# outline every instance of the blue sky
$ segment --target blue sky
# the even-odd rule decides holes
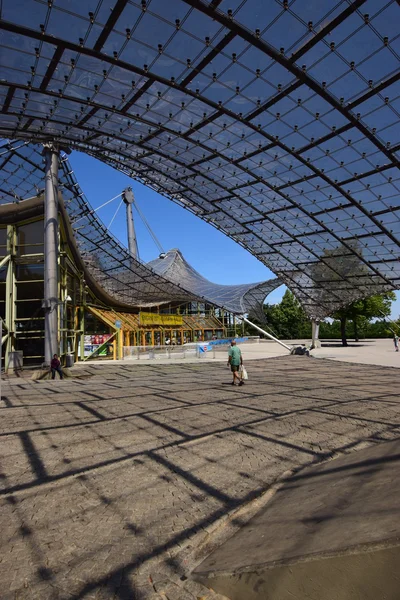
[[[210,280],[222,284],[236,284],[263,281],[274,277],[273,273],[248,252],[213,227],[171,201],[110,167],[93,158],[81,153],[73,152],[69,159],[81,188],[94,209],[119,194],[126,186],[131,186],[134,192],[136,201],[164,250],[179,248],[190,264],[204,276]],[[135,225],[141,259],[146,262],[157,257],[160,252],[136,212],[135,217]],[[122,204],[109,230],[126,246],[127,244],[125,208]],[[119,198],[98,211],[98,215],[107,227],[111,222],[120,202]],[[268,303],[279,303],[286,288],[282,286],[269,295]],[[400,292],[392,307],[392,318],[398,318],[400,314]]]

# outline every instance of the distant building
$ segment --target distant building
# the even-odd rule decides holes
[[[133,258],[121,244],[110,235],[82,194],[67,162],[64,158],[59,173],[58,214],[59,218],[58,253],[58,297],[51,302],[58,315],[57,352],[62,357],[73,355],[75,361],[95,357],[120,358],[124,346],[143,346],[164,345],[168,339],[178,345],[222,337],[235,332],[235,315],[254,312],[261,309],[265,296],[279,285],[277,278],[269,282],[237,286],[221,286],[207,281],[186,262],[179,251],[175,250],[146,265]],[[18,186],[7,194],[8,180],[3,181],[0,203],[0,315],[4,321],[3,346],[6,369],[12,352],[22,352],[24,364],[39,365],[45,361],[45,299],[44,194],[37,184],[44,177],[41,150],[27,146],[16,154],[10,149],[10,157],[16,164],[13,181],[23,182],[16,201],[12,196]],[[36,183],[34,196],[31,183]]]

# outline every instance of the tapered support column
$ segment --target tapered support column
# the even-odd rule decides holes
[[[137,241],[134,226],[134,222],[132,209],[132,205],[128,204],[126,208],[127,214],[127,219],[128,241],[128,245],[130,254],[133,258],[137,259]]]
[[[321,344],[319,340],[319,330],[320,322],[316,320],[312,320],[312,338],[311,349],[317,348],[321,346]]]
[[[16,329],[15,325],[16,309],[16,294],[17,290],[16,285],[16,272],[15,257],[17,249],[17,240],[16,227],[13,225],[7,225],[7,249],[9,258],[7,266],[6,286],[5,324],[7,329],[8,335],[5,348],[5,371],[8,372],[10,360],[10,353],[15,351],[15,339]]]
[[[58,166],[59,152],[57,147],[52,144],[44,145],[45,169],[46,169],[45,180],[44,243],[45,250],[44,271],[44,299],[43,306],[45,310],[45,362],[49,364],[54,354],[59,353],[58,342],[58,254],[59,237],[58,216]]]
[[[132,206],[134,202],[134,197],[132,189],[128,187],[122,192],[122,197],[126,206],[127,225],[128,249],[131,256],[136,259],[138,258],[138,251],[137,240],[135,231],[133,213]]]

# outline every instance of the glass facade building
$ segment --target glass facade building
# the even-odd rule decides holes
[[[192,289],[192,300],[185,300],[185,291],[182,299],[168,299],[168,289],[163,302],[142,306],[135,304],[134,294],[130,304],[120,300],[122,293],[112,297],[99,283],[99,268],[93,265],[90,255],[87,259],[78,252],[63,199],[60,197],[58,248],[58,291],[56,305],[58,316],[58,351],[64,362],[67,355],[72,355],[75,361],[93,358],[122,358],[124,346],[141,346],[180,345],[233,335],[240,330],[233,313],[217,304],[197,299],[201,289]],[[45,310],[43,306],[45,263],[44,230],[44,198],[42,192],[35,197],[15,203],[0,204],[0,316],[3,320],[3,355],[6,367],[14,365],[12,357],[18,352],[25,366],[39,366],[45,362]],[[278,279],[262,284],[262,298],[279,284]],[[257,291],[253,306],[259,301],[259,284],[242,286],[247,295],[254,287]],[[229,298],[229,286],[214,286],[223,290],[228,304],[236,302],[233,297]],[[121,269],[122,280],[129,282],[134,272]],[[149,270],[149,274],[158,277],[156,271]],[[205,293],[215,284],[208,283]],[[170,279],[165,281],[173,286]]]

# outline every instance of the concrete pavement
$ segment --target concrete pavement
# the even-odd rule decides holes
[[[316,358],[327,358],[331,360],[396,367],[400,368],[400,352],[395,353],[392,339],[367,339],[357,343],[350,340],[347,347],[342,346],[340,340],[322,340],[322,347],[311,351],[311,355]],[[226,362],[228,346],[216,347],[215,355],[211,352],[203,355],[199,358],[191,357],[182,358],[178,346],[175,354],[171,352],[171,358],[144,359],[131,358],[114,362],[114,364],[137,365],[149,364],[150,365],[183,363],[187,364],[191,363],[196,364],[206,362]],[[276,343],[268,340],[261,340],[257,342],[251,342],[240,345],[245,361],[272,358],[282,356],[288,356],[289,352]],[[73,369],[84,369],[91,365],[108,365],[110,361],[101,361],[95,362],[91,361],[87,363],[78,363]],[[305,344],[310,346],[310,340],[283,340],[289,345]]]
[[[398,368],[400,367],[400,352],[395,352],[392,339],[370,339],[362,340],[357,343],[350,340],[347,347],[343,347],[339,340],[322,342],[322,347],[312,351],[312,355],[318,358],[326,358],[333,360],[374,365],[388,366]]]
[[[213,547],[222,531],[240,526],[282,473],[379,442],[398,438],[400,425],[397,370],[296,357],[279,357],[248,363],[249,381],[243,388],[231,387],[229,370],[221,363],[154,365],[90,365],[83,380],[30,381],[14,379],[4,382],[0,427],[1,480],[0,540],[0,586],[3,600],[147,599],[151,598],[176,600],[213,597],[211,591],[200,589],[187,577],[192,569]]]
[[[194,577],[223,593],[232,600],[333,600],[399,600],[400,529],[399,508],[400,483],[398,476],[400,457],[400,439],[390,442],[377,444],[317,466],[310,467],[287,479],[269,503],[224,544],[213,552],[194,572]]]

